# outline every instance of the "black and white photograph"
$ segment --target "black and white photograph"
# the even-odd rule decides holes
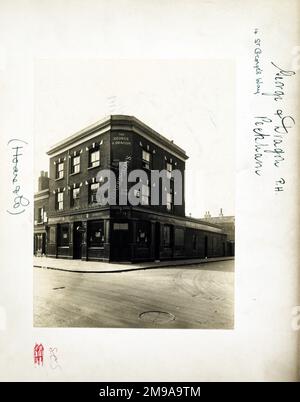
[[[69,382],[68,399],[78,398],[83,383],[87,383],[83,398],[184,396],[197,398],[214,397],[214,390],[224,390],[205,384],[217,382],[298,382],[300,378],[299,197],[299,81],[300,61],[299,22],[300,1],[292,0],[0,0],[0,130],[1,153],[0,240],[1,252],[0,285],[0,382]],[[63,396],[49,390],[49,397]],[[42,394],[36,390],[34,396],[41,399]]]
[[[190,328],[229,329],[234,327],[234,251],[235,247],[234,124],[234,62],[221,59],[217,65],[211,60],[177,61],[101,60],[79,61],[40,60],[36,62],[36,86],[35,167],[37,188],[34,199],[34,325],[46,327]]]

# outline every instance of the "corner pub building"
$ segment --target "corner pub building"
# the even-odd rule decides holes
[[[41,172],[38,191],[35,196],[34,254],[45,254],[49,257],[101,261],[128,261],[132,262],[192,258],[220,257],[228,254],[226,234],[220,226],[185,216],[184,189],[184,180],[185,162],[188,158],[185,151],[134,117],[122,115],[112,115],[78,132],[53,146],[47,153],[50,157],[50,176],[45,172]],[[150,187],[144,184],[140,197],[142,202],[137,206],[125,205],[111,205],[101,206],[95,198],[99,184],[96,179],[97,173],[103,169],[118,170],[119,162],[126,162],[128,172],[134,169],[142,169],[149,175],[152,170],[161,170],[165,169],[169,172],[177,168],[181,171],[183,179],[182,205],[174,205],[172,186],[167,198],[167,205],[150,205]]]

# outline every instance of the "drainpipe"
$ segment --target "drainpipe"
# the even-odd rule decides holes
[[[69,155],[70,157],[70,152],[68,149],[67,154],[67,167],[66,171],[67,177],[66,183],[67,189],[67,195],[69,192],[69,188],[68,190],[69,184],[69,170],[70,160]]]

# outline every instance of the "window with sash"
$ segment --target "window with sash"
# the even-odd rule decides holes
[[[166,197],[166,206],[168,211],[172,211],[173,207],[173,197],[171,192],[167,192]]]
[[[75,187],[77,188],[73,188],[71,192],[71,206],[73,207],[77,207],[79,206],[80,198],[80,187]]]
[[[79,155],[77,156],[72,156],[71,161],[71,174],[79,173],[80,171],[80,157]]]
[[[148,169],[152,168],[151,167],[151,155],[148,151],[142,150],[142,167]]]
[[[193,250],[197,250],[197,243],[198,243],[197,239],[197,235],[195,234],[193,234],[192,240]]]
[[[89,150],[89,167],[96,167],[100,165],[100,150],[101,149],[93,148]]]
[[[60,179],[64,177],[64,162],[58,162],[56,165],[56,179]]]
[[[38,208],[38,223],[43,223],[44,219],[44,208],[42,207],[40,208]]]
[[[57,192],[56,195],[56,209],[61,210],[63,210],[63,192]]]
[[[96,199],[98,189],[99,187],[99,182],[95,183],[91,183],[90,185],[89,192],[90,203],[92,204],[97,203],[97,197]]]
[[[166,164],[167,178],[168,178],[170,179],[172,174],[173,168],[171,163],[167,162]]]
[[[144,185],[143,183],[141,191],[141,205],[149,205],[149,195],[150,197],[149,187],[148,185]]]

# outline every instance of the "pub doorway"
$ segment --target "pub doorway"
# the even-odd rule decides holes
[[[121,261],[125,262],[130,260],[129,239],[129,226],[128,222],[114,222],[112,229],[112,238],[111,240],[112,246],[111,261]]]
[[[158,261],[160,260],[160,251],[161,237],[160,233],[161,229],[160,224],[161,223],[157,222],[155,224],[155,233],[154,244],[155,260]]]
[[[84,229],[83,228],[81,224],[81,222],[76,222],[74,223],[73,236],[73,258],[76,259],[81,259],[82,255],[82,238]]]
[[[204,243],[204,257],[207,258],[208,258],[208,236],[205,236]]]

